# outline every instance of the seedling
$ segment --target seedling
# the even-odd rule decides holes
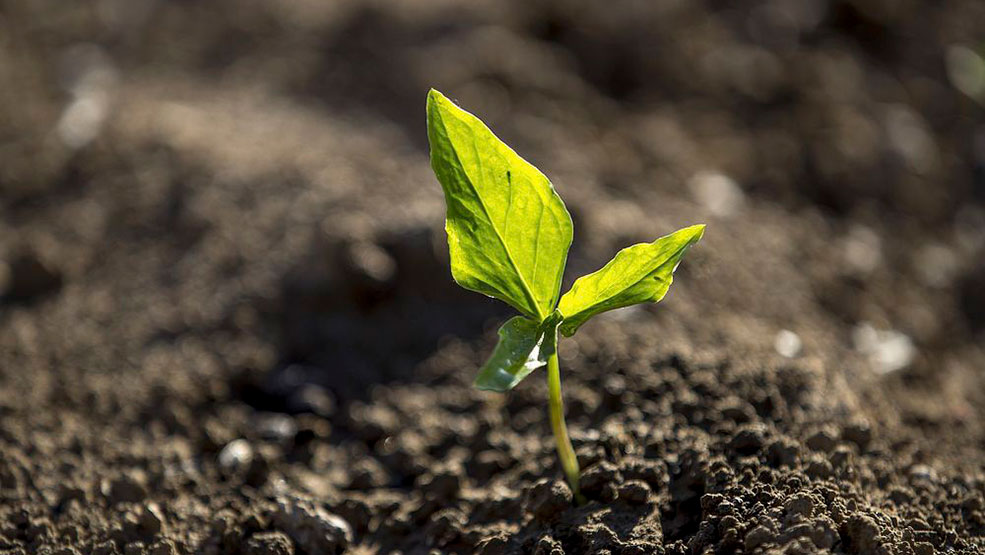
[[[559,298],[561,281],[574,231],[570,215],[548,178],[495,136],[480,119],[461,109],[433,88],[427,98],[427,118],[432,168],[443,189],[447,207],[446,227],[452,276],[461,287],[502,300],[521,312],[500,327],[498,344],[474,381],[478,389],[505,393],[538,368],[547,367],[550,420],[562,468],[575,496],[579,498],[579,466],[565,425],[557,350],[559,332],[569,338],[591,317],[602,312],[641,303],[661,301],[671,285],[674,272],[688,248],[702,237],[705,225],[693,225],[649,243],[636,244],[622,250],[600,270],[577,279],[569,291]]]

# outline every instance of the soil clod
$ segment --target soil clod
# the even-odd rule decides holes
[[[573,496],[569,487],[563,481],[547,479],[542,479],[532,485],[526,495],[526,508],[536,519],[547,523],[554,522],[560,519],[563,512],[571,507],[573,500]]]

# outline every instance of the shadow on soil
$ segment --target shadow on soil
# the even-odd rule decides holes
[[[326,390],[340,402],[368,400],[373,385],[415,381],[414,367],[434,352],[442,338],[454,336],[469,339],[481,335],[487,322],[507,313],[496,301],[462,290],[452,280],[445,260],[438,256],[431,230],[419,230],[409,234],[378,238],[374,243],[341,241],[323,248],[284,274],[280,298],[274,303],[261,304],[260,311],[277,345],[278,362],[265,373],[252,373],[238,384],[240,398],[257,409],[295,414],[311,409],[298,399],[313,386]]]

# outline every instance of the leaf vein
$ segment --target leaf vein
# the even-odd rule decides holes
[[[525,278],[516,263],[511,252],[508,244],[492,218],[487,206],[485,200],[473,182],[456,150],[452,147],[451,152],[457,161],[457,166],[461,168],[466,182],[475,194],[479,204],[503,248],[507,258],[518,277],[527,301],[531,303],[536,316],[542,321],[545,317],[541,311]],[[472,139],[471,143],[476,155],[477,164],[481,170],[481,160],[473,133],[469,130]],[[450,137],[444,115],[440,115],[439,118],[446,137]]]

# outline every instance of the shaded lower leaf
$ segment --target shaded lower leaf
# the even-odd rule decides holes
[[[514,387],[533,371],[546,365],[549,357],[556,352],[557,336],[557,329],[561,319],[560,313],[556,311],[542,323],[520,316],[511,318],[498,331],[499,341],[492,355],[480,371],[474,383],[476,388],[489,391],[506,392]]]

